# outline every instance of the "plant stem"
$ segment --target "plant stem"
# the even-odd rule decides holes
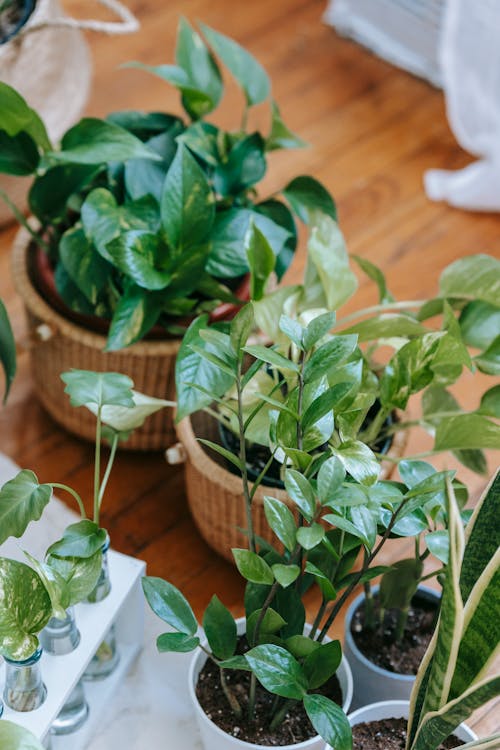
[[[326,610],[327,601],[324,597],[313,622],[311,631],[309,636],[313,641],[315,636],[322,618]]]
[[[276,712],[270,724],[270,729],[273,730],[282,722],[286,714],[290,709],[297,701],[292,699],[288,699],[284,704],[280,710]]]
[[[407,308],[417,308],[423,306],[427,300],[409,300],[405,301],[395,302],[375,305],[354,312],[337,321],[336,327],[343,325],[359,318],[373,313],[386,312],[390,310],[403,310]]]
[[[375,417],[367,428],[359,436],[359,440],[368,445],[372,445],[376,440],[380,433],[380,432],[389,413],[388,409],[381,407]]]
[[[48,485],[55,489],[62,489],[66,491],[73,496],[77,503],[78,504],[81,516],[82,519],[86,519],[86,514],[83,502],[79,494],[69,486],[59,483],[51,483]]]
[[[50,247],[40,235],[37,231],[32,228],[28,220],[10,199],[6,192],[0,189],[0,197],[7,205],[14,215],[16,219],[28,232],[40,247],[42,247],[46,252],[50,252]]]
[[[110,453],[105,471],[101,485],[99,493],[99,510],[101,506],[104,494],[114,461],[116,453],[119,438],[118,433],[115,433],[112,441]]]
[[[403,609],[399,609],[397,613],[397,619],[395,631],[395,642],[399,644],[402,640],[408,617],[408,607]]]
[[[255,480],[250,494],[250,499],[252,500],[258,488],[266,475],[269,468],[271,464],[274,459],[276,450],[274,450],[271,455],[266,464],[258,476]]]
[[[249,694],[248,707],[248,717],[251,722],[254,717],[255,708],[256,692],[256,676],[252,671],[250,682]]]
[[[99,406],[97,413],[95,448],[94,477],[94,518],[93,516],[94,523],[99,524],[99,512],[100,508],[99,497],[100,467],[101,445],[101,406]]]
[[[420,582],[423,582],[443,573],[445,569],[446,568],[443,567],[431,572],[420,578]]]
[[[240,705],[231,689],[228,687],[225,671],[222,667],[220,670],[220,681],[222,689],[227,700],[233,712],[237,718],[241,718],[242,714],[242,710]]]
[[[241,380],[242,375],[241,362],[239,362],[236,380],[236,384],[238,408],[238,415],[239,437],[240,442],[239,451],[239,456],[241,464],[243,491],[247,524],[249,551],[256,552],[256,546],[251,506],[252,504],[252,498],[250,491],[246,458],[245,428],[243,417],[243,404]]]

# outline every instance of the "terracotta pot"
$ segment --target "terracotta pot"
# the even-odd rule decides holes
[[[345,633],[344,652],[351,666],[354,680],[353,709],[372,703],[376,698],[384,701],[393,700],[409,700],[416,676],[398,674],[382,668],[374,664],[359,650],[351,633],[351,625],[354,614],[364,600],[364,592],[354,600],[348,609],[345,620]],[[440,597],[438,592],[426,586],[419,586],[418,593],[420,597],[435,603],[439,606]],[[374,595],[378,592],[380,586],[372,586]]]
[[[200,412],[183,420],[177,426],[177,435],[182,447],[182,456],[174,449],[169,459],[170,451],[167,451],[167,461],[174,463],[184,459],[187,498],[192,515],[200,533],[207,543],[217,552],[229,561],[233,562],[231,549],[235,547],[247,547],[247,537],[241,530],[247,527],[245,508],[241,478],[229,471],[226,467],[225,460],[213,451],[204,447],[197,438],[204,438],[220,443],[220,438],[216,421],[204,412]],[[263,500],[266,495],[274,497],[287,504],[292,512],[297,515],[296,507],[283,489],[261,485],[256,491],[252,505],[252,515],[255,534],[274,545],[278,542],[265,517]],[[397,433],[389,455],[401,455],[406,443],[406,432]],[[381,479],[388,479],[393,467],[387,463],[381,475]]]
[[[266,750],[272,746],[259,745],[238,739],[226,733],[214,723],[208,717],[199,703],[196,694],[196,686],[199,675],[207,659],[206,655],[201,649],[196,652],[190,664],[188,677],[189,683],[189,694],[194,709],[196,721],[201,735],[204,750]],[[342,693],[343,701],[342,708],[346,714],[349,709],[352,693],[352,677],[348,662],[343,655],[337,674]],[[317,735],[306,741],[290,745],[280,746],[280,750],[321,750],[325,742]],[[245,634],[245,618],[240,618],[236,620],[238,635]],[[306,624],[304,630],[306,634],[310,632],[311,626]],[[207,640],[202,642],[207,646]]]

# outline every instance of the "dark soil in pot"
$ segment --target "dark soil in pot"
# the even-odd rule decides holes
[[[392,718],[358,724],[353,727],[353,750],[405,750],[406,744],[406,733],[407,723],[406,719],[400,718]],[[438,750],[450,750],[461,746],[465,744],[456,737],[447,738],[439,747]]]
[[[35,8],[35,0],[0,0],[0,45],[6,42],[17,34],[20,29],[24,26]]]
[[[228,734],[240,740],[252,743],[277,747],[306,741],[317,734],[310,722],[301,703],[297,702],[292,705],[284,720],[274,731],[269,728],[269,716],[276,698],[257,683],[255,719],[250,722],[246,716],[247,704],[251,674],[245,671],[235,670],[226,670],[227,683],[242,707],[243,715],[239,720],[231,711],[220,684],[220,669],[208,659],[199,675],[196,690],[198,701],[209,718],[220,728]],[[334,676],[318,690],[312,691],[326,696],[342,706],[342,694],[337,677]],[[237,652],[242,653],[247,649],[245,639],[241,639]],[[279,698],[281,707],[286,699]]]
[[[396,610],[386,610],[383,625],[374,631],[364,628],[364,603],[355,611],[351,624],[351,632],[356,645],[361,652],[374,664],[379,667],[394,673],[406,675],[416,675],[421,662],[433,634],[438,612],[437,602],[418,592],[413,599],[410,607],[402,641],[397,644],[394,637],[396,626]],[[378,617],[378,598],[374,597],[376,614]]]
[[[250,480],[255,481],[268,462],[270,455],[269,448],[261,445],[246,443],[247,468]],[[284,484],[281,478],[282,464],[276,460],[272,460],[262,485],[284,489]],[[219,424],[222,445],[234,455],[239,455],[239,438],[228,428],[223,425]],[[382,438],[371,446],[375,452],[386,454],[390,449],[392,442],[392,437]],[[375,403],[368,413],[363,428],[367,427],[379,409],[379,404]],[[240,474],[232,462],[227,461],[226,466],[231,473]],[[389,415],[384,426],[390,426],[394,421],[394,417]]]

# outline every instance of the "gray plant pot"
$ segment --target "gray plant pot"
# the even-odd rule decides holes
[[[351,634],[351,623],[355,612],[365,599],[363,593],[353,601],[348,610],[345,622],[345,638],[343,652],[349,663],[353,677],[353,693],[352,708],[356,709],[376,701],[399,700],[409,700],[411,692],[415,679],[415,675],[402,675],[384,669],[372,663],[358,648]],[[422,598],[439,603],[440,598],[437,591],[421,585],[418,589],[418,593]],[[378,592],[378,586],[373,586],[374,595]]]

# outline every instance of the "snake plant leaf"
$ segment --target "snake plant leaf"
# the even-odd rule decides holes
[[[220,659],[227,659],[231,657],[235,654],[238,639],[236,623],[233,617],[229,611],[218,598],[215,594],[210,601],[204,613],[203,620],[203,627],[211,650],[216,657]]]
[[[161,157],[132,134],[119,126],[107,121],[96,118],[84,118],[64,134],[61,145],[63,150],[50,152],[49,156],[52,161],[61,162],[94,165],[110,162],[125,162],[130,159],[140,158],[161,161]]]
[[[330,194],[320,182],[310,176],[302,175],[293,179],[284,189],[283,193],[295,214],[306,224],[315,224],[319,219],[318,215],[319,213],[331,218],[332,222],[336,222],[337,217],[336,206]]]
[[[10,136],[15,136],[19,133],[24,132],[28,134],[33,140],[38,145],[45,151],[49,150],[51,146],[44,124],[36,112],[30,107],[20,94],[7,84],[0,81],[0,130],[4,131]]]
[[[13,722],[4,719],[0,723],[0,746],[4,750],[44,750],[40,741],[27,729]]]
[[[259,681],[269,692],[287,698],[299,700],[305,696],[307,689],[307,679],[299,662],[285,648],[272,644],[258,645],[246,653],[245,658]]]
[[[68,606],[72,606],[85,600],[94,589],[98,581],[102,567],[102,552],[99,550],[89,557],[84,558],[78,557],[61,557],[55,554],[50,554],[47,556],[46,563],[52,569],[65,581],[69,599]]]
[[[52,614],[52,604],[48,593],[38,574],[28,566],[22,563],[0,557],[0,654],[14,660],[26,660],[39,648],[38,634],[46,625]]]
[[[47,555],[54,555],[71,558],[73,557],[88,558],[92,557],[96,552],[101,551],[106,541],[107,535],[106,531],[90,520],[85,519],[70,525],[64,531],[61,538],[50,546],[47,551]]]
[[[21,537],[30,522],[38,520],[41,516],[52,495],[52,487],[47,484],[40,484],[35,474],[29,470],[22,470],[15,477],[4,484],[0,491],[0,545],[11,536]]]
[[[271,103],[272,120],[271,125],[271,131],[266,140],[266,150],[269,151],[279,149],[305,148],[308,144],[296,135],[287,127],[282,118],[277,103],[273,100]]]
[[[500,296],[500,260],[485,254],[477,254],[459,259],[447,267],[441,275],[439,283],[440,295],[449,298],[460,298],[472,300],[481,300],[497,307]]]
[[[259,62],[245,49],[233,40],[204,24],[200,24],[202,31],[212,48],[232,74],[243,90],[248,106],[256,105],[266,100],[270,93],[271,85],[267,74]]]
[[[65,392],[70,396],[71,406],[87,406],[93,404],[100,408],[106,405],[133,407],[134,403],[132,391],[133,381],[126,375],[111,372],[103,373],[77,369],[62,373],[61,378],[66,385]]]
[[[304,707],[311,722],[316,731],[327,743],[330,746],[336,750],[352,750],[352,731],[347,717],[339,706],[324,696],[317,694],[307,694],[304,698]]]
[[[304,290],[301,301],[302,309],[323,308],[330,310],[336,310],[352,296],[357,288],[358,283],[349,263],[349,258],[342,233],[333,218],[325,213],[315,213],[311,226],[311,232],[308,244],[308,256],[304,280]]]
[[[141,426],[149,416],[166,407],[175,407],[175,402],[148,396],[132,389],[133,406],[109,405],[104,405],[101,409],[101,418],[102,422],[118,432],[129,432]],[[87,407],[93,414],[97,415],[98,407],[95,403],[90,403]]]
[[[149,605],[155,614],[178,631],[189,636],[195,636],[198,626],[196,619],[188,602],[181,592],[171,584],[159,578],[147,576],[142,579],[142,585],[145,597]]]
[[[15,341],[9,319],[3,302],[0,299],[0,360],[5,376],[4,404],[6,400],[16,371],[16,358]]]

